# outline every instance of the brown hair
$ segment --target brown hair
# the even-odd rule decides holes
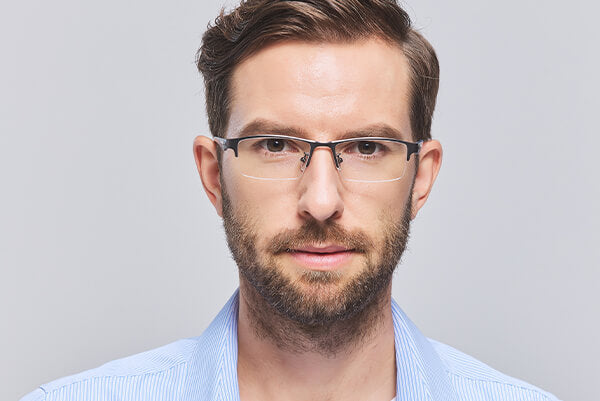
[[[412,28],[409,16],[394,0],[242,0],[241,4],[228,14],[223,10],[203,35],[202,44],[197,53],[197,67],[204,77],[209,128],[214,136],[224,136],[229,118],[230,96],[230,83],[234,68],[244,60],[267,45],[277,41],[292,40],[315,42],[351,42],[374,36],[399,45],[407,58],[410,70],[410,117],[414,140],[431,139],[431,123],[438,89],[439,65],[435,52],[430,44]]]

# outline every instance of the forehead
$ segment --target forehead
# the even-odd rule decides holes
[[[317,140],[332,140],[348,131],[354,131],[366,126],[387,125],[405,134],[403,139],[410,139],[409,102],[409,78],[407,61],[399,47],[380,40],[371,39],[359,42],[337,43],[280,42],[264,48],[237,66],[232,77],[231,105],[227,136],[231,136],[255,120],[271,121],[281,125],[301,129]]]

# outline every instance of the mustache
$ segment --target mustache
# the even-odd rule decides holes
[[[267,251],[272,254],[281,254],[300,247],[317,243],[333,243],[355,251],[365,253],[374,246],[373,242],[365,233],[360,230],[347,230],[337,223],[320,223],[315,220],[311,220],[304,223],[299,229],[288,229],[274,236],[267,245]]]

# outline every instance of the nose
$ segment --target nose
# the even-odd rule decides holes
[[[304,172],[300,184],[300,192],[298,204],[298,213],[304,218],[313,218],[320,222],[341,217],[344,207],[343,199],[341,195],[342,185],[336,168],[332,158],[332,153],[330,149],[323,147],[318,147],[314,151],[309,165]]]

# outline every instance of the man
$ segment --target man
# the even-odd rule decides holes
[[[504,375],[446,345],[425,338],[391,299],[392,275],[407,243],[410,222],[426,202],[441,165],[442,147],[430,134],[439,74],[436,56],[428,42],[411,28],[407,14],[392,0],[313,0],[299,1],[247,0],[229,14],[222,14],[204,36],[197,63],[205,79],[208,118],[213,138],[197,137],[193,149],[204,189],[224,223],[230,249],[239,268],[241,286],[203,334],[47,384],[23,399],[33,400],[399,400],[557,400],[554,396],[533,386]]]

